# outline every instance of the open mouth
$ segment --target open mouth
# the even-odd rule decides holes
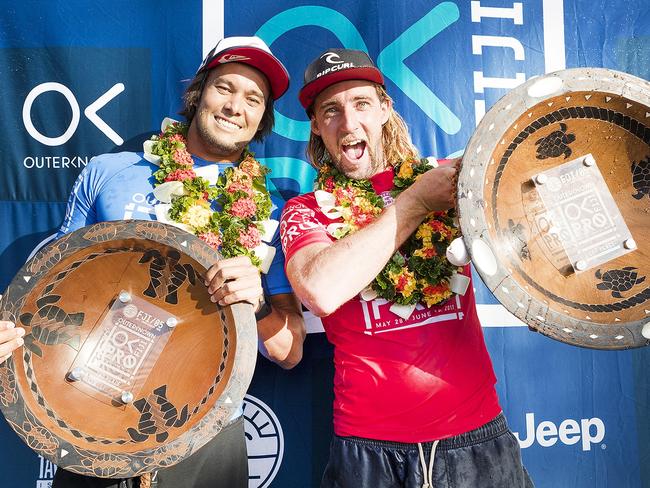
[[[224,118],[217,116],[214,117],[214,118],[217,125],[227,130],[237,130],[242,128],[237,124]]]
[[[341,149],[342,153],[346,156],[346,158],[352,161],[361,159],[365,153],[366,147],[366,142],[361,140],[350,140],[352,141],[347,141],[341,144]]]

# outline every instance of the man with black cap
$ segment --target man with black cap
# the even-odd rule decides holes
[[[165,221],[195,233],[215,248],[221,242],[218,233],[204,230],[215,207],[206,190],[204,200],[186,212],[180,222],[172,218],[167,204],[161,202],[170,200],[170,185],[201,177],[212,185],[225,168],[235,168],[240,182],[251,181],[251,175],[261,167],[246,151],[250,140],[260,141],[271,132],[274,123],[273,102],[286,92],[289,82],[287,70],[258,37],[232,37],[221,40],[205,59],[184,94],[184,108],[181,113],[187,120],[187,125],[175,125],[168,146],[176,149],[162,165],[156,151],[141,153],[106,154],[94,158],[80,175],[71,194],[61,234],[98,222],[133,218]],[[208,270],[205,279],[212,301],[227,305],[237,302],[249,302],[255,307],[260,348],[261,353],[284,368],[291,368],[300,361],[305,332],[299,303],[292,293],[283,270],[284,262],[279,242],[277,232],[269,232],[267,220],[266,232],[270,247],[261,245],[260,232],[252,228],[242,231],[239,236],[241,247],[263,251],[259,258],[261,268],[269,271],[262,277],[247,255],[220,260]],[[218,435],[187,459],[169,468],[134,479],[104,479],[82,476],[58,469],[53,487],[125,487],[152,486],[161,488],[240,487],[248,487],[248,466],[242,411],[237,413]],[[246,215],[253,203],[253,189],[241,183],[236,189],[242,196],[237,212]],[[178,168],[164,177],[164,184],[154,189],[154,174],[166,165],[178,163]],[[275,215],[279,216],[283,202],[271,196]],[[161,137],[170,134],[165,128]]]
[[[443,163],[419,159],[404,123],[385,90],[383,76],[365,52],[346,49],[328,49],[307,67],[299,98],[311,121],[311,135],[307,152],[318,172],[318,191],[291,199],[285,206],[280,227],[288,277],[298,298],[316,315],[321,316],[328,339],[334,346],[334,437],[321,487],[349,488],[364,487],[528,487],[533,485],[522,465],[519,444],[506,425],[494,386],[496,380],[478,319],[472,287],[436,305],[435,297],[448,291],[446,283],[429,283],[421,289],[422,301],[410,307],[393,304],[368,285],[381,274],[384,288],[408,298],[421,283],[414,279],[415,271],[404,266],[404,256],[436,256],[434,237],[450,230],[434,219],[455,206],[455,180],[458,161]],[[417,230],[429,245],[415,251],[399,247]],[[461,273],[469,284],[469,265]],[[423,170],[417,178],[412,174],[416,165]],[[396,183],[402,191],[395,198]],[[430,227],[419,225],[423,222],[433,222]]]

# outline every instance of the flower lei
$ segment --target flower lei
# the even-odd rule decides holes
[[[160,135],[155,135],[144,144],[145,159],[160,166],[153,174],[157,182],[153,195],[163,203],[156,206],[158,220],[175,225],[197,236],[213,248],[220,250],[223,257],[228,258],[243,255],[248,256],[254,265],[265,271],[270,263],[269,253],[273,248],[262,243],[266,235],[273,234],[278,223],[269,219],[272,208],[270,195],[265,185],[265,175],[271,171],[258,162],[247,147],[237,167],[225,168],[214,181],[198,174],[201,168],[194,169],[194,162],[186,148],[188,124],[164,119]],[[214,201],[222,210],[216,212],[212,207]]]
[[[362,294],[363,299],[383,298],[401,305],[413,306],[418,302],[430,307],[443,301],[452,296],[449,280],[459,267],[450,264],[446,257],[447,247],[460,233],[454,222],[454,209],[430,213],[394,255]],[[370,181],[350,179],[330,165],[322,165],[316,180],[316,198],[321,209],[329,218],[343,220],[329,225],[327,231],[334,237],[339,239],[364,227],[376,219],[383,211],[384,201],[374,190]],[[398,195],[416,181],[420,175],[432,168],[430,160],[410,158],[397,164],[395,168],[393,198]]]

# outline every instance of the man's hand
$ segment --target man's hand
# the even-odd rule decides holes
[[[14,323],[7,321],[0,321],[0,363],[2,363],[11,356],[12,351],[24,344],[23,336],[25,335],[25,331],[22,327],[16,328]]]
[[[427,212],[447,210],[456,206],[457,171],[458,171],[461,159],[457,158],[449,161],[448,163],[432,169],[421,175],[417,180],[407,191],[413,192],[413,196],[416,200]]]
[[[257,311],[263,296],[263,292],[259,270],[251,262],[247,256],[238,256],[238,257],[220,260],[208,269],[205,278],[205,284],[211,297],[211,301],[223,306],[239,302],[247,302],[253,305]]]

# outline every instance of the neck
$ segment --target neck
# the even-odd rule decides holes
[[[235,163],[239,161],[243,153],[243,149],[230,154],[225,154],[218,151],[214,147],[207,144],[198,132],[196,125],[192,123],[188,128],[187,139],[187,149],[190,154],[206,161],[215,162],[228,162]]]

